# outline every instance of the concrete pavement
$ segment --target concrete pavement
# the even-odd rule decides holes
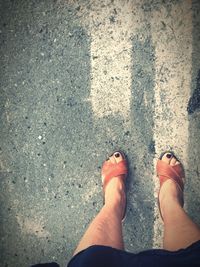
[[[185,206],[191,217],[200,224],[200,200],[199,196],[200,184],[200,60],[200,1],[175,0],[167,1],[124,1],[120,0],[114,1],[71,1],[58,0],[46,1],[6,1],[0,0],[1,15],[0,22],[1,58],[0,72],[1,98],[1,167],[0,190],[1,203],[0,210],[0,254],[0,266],[7,267],[29,266],[34,263],[56,261],[63,267],[68,262],[77,244],[92,218],[96,215],[102,205],[102,193],[100,172],[101,164],[110,153],[117,149],[124,150],[129,160],[130,174],[128,178],[128,202],[127,217],[124,223],[124,237],[126,249],[133,252],[154,247],[162,247],[162,227],[156,203],[158,183],[155,173],[155,161],[163,150],[172,149],[184,164],[186,175]]]

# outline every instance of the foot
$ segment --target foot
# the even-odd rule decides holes
[[[108,180],[104,187],[105,180],[106,180],[103,174],[103,169],[102,172],[102,179],[104,188],[105,200],[105,206],[113,207],[113,209],[117,212],[117,216],[122,219],[124,218],[126,205],[125,181],[127,174],[122,174],[115,176],[114,176]],[[116,152],[111,156],[110,156],[104,164],[111,163],[112,165],[117,164],[125,160],[125,156],[121,153],[120,152]],[[113,168],[114,167],[110,164],[111,168]]]
[[[167,179],[162,185],[159,194],[159,199],[161,215],[164,219],[165,215],[165,210],[166,208],[170,208],[171,206],[176,205],[183,206],[183,192],[178,184],[172,179]],[[180,163],[177,159],[172,153],[168,152],[162,156],[161,160],[168,164],[172,166],[180,165]]]

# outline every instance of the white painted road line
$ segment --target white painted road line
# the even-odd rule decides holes
[[[187,110],[187,105],[190,94],[191,71],[192,49],[192,20],[191,1],[183,1],[173,5],[170,13],[164,6],[159,10],[153,12],[151,22],[153,42],[155,46],[156,65],[155,98],[155,113],[154,124],[155,122],[154,136],[156,152],[155,164],[160,153],[164,150],[172,148],[178,154],[179,158],[183,161],[185,166],[187,166],[188,125]],[[159,234],[162,229],[158,212],[157,204],[155,201],[155,218],[156,218],[154,226],[154,247],[160,247],[162,234]],[[155,196],[157,196],[158,179],[154,176],[155,184]],[[168,36],[172,36],[171,40]]]
[[[133,10],[131,2],[118,0],[109,5],[110,1],[104,1],[105,7],[102,7],[101,1],[93,1],[93,8],[94,12],[90,12],[91,44],[91,93],[90,98],[92,105],[94,117],[99,118],[117,114],[123,117],[129,117],[130,110],[131,90],[131,71],[132,63],[130,35],[134,27],[132,10]],[[118,20],[118,24],[114,22]]]

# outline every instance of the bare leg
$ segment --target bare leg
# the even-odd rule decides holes
[[[163,246],[165,250],[175,251],[179,249],[188,247],[188,246],[197,241],[200,240],[200,228],[191,220],[182,207],[180,203],[181,195],[182,193],[174,181],[168,180],[162,185],[159,196],[161,211],[164,222],[164,237]],[[175,157],[168,158],[165,153],[162,159],[163,160],[171,165],[180,164]]]
[[[92,222],[84,235],[74,253],[74,255],[90,246],[95,245],[101,245],[108,246],[119,249],[123,249],[124,247],[122,233],[122,223],[121,221],[124,213],[126,197],[125,194],[124,182],[122,180],[119,175],[119,177],[112,178],[106,187],[105,196],[105,204],[99,213],[96,217]],[[122,158],[121,154],[120,157],[116,158],[114,156],[110,157],[110,160],[119,162]]]

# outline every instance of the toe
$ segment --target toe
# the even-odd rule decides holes
[[[161,160],[162,160],[167,163],[170,164],[171,159],[173,158],[173,154],[171,152],[167,152],[162,156]]]
[[[170,165],[173,166],[175,166],[177,161],[178,160],[174,157],[173,156],[170,162]]]
[[[174,166],[180,164],[180,163],[172,152],[167,152],[162,156],[161,160],[162,160],[172,166]]]
[[[117,151],[115,152],[114,152],[112,156],[110,158],[111,162],[116,163],[117,163],[123,160],[124,158],[124,156],[122,152]]]
[[[109,161],[114,164],[116,161],[115,162],[115,158],[112,154],[109,158]]]

